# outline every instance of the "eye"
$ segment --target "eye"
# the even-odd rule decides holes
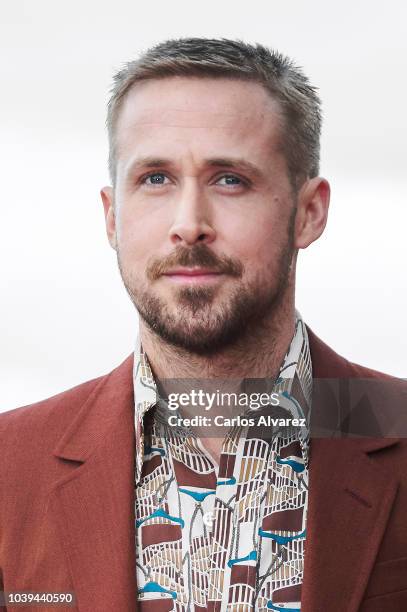
[[[143,177],[141,181],[144,184],[148,186],[161,186],[167,184],[165,181],[169,179],[168,178],[165,174],[161,173],[152,173],[148,175]]]
[[[244,180],[237,176],[235,175],[228,174],[221,176],[216,182],[216,184],[223,186],[230,187],[237,187],[246,186],[247,184]]]

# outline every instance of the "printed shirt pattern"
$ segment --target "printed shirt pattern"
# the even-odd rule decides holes
[[[155,412],[159,407],[156,385],[145,353],[137,339],[134,367],[136,453],[135,472],[136,572],[138,607],[142,610],[191,612],[208,610],[214,612],[278,611],[300,612],[308,497],[308,459],[309,445],[308,428],[283,429],[265,439],[251,432],[251,427],[233,427],[226,433],[218,467],[195,436],[179,436],[168,424],[165,433],[157,432]],[[306,418],[309,423],[312,391],[312,370],[307,333],[300,314],[296,311],[295,332],[272,391],[280,393],[280,406],[288,411],[292,418]],[[145,420],[152,422],[148,434],[144,437]]]

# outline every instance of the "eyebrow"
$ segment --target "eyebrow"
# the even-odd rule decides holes
[[[218,158],[209,158],[203,161],[203,166],[239,169],[247,172],[255,177],[262,177],[263,174],[259,168],[254,164],[243,158],[233,157],[220,157]],[[126,174],[130,174],[136,170],[143,168],[155,168],[170,167],[175,165],[173,161],[169,159],[151,156],[137,158],[129,164]]]
[[[241,169],[251,174],[256,177],[261,177],[263,174],[257,166],[251,162],[242,158],[225,158],[213,158],[205,160],[205,162],[208,166],[215,167],[226,167],[238,169]]]

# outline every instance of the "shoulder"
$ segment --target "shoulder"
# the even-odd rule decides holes
[[[109,373],[84,382],[70,389],[36,403],[14,409],[0,414],[0,524],[3,516],[13,511],[13,506],[27,507],[39,500],[46,500],[52,484],[73,467],[69,461],[60,461],[58,453],[58,448],[65,436],[71,431],[78,437],[78,446],[85,450],[93,444],[97,443],[109,420],[111,406],[127,389],[129,395],[131,389],[132,357],[128,359]],[[102,406],[104,411],[94,409],[98,406]],[[84,432],[84,437],[80,438],[80,432]]]
[[[61,393],[38,402],[0,413],[0,523],[11,503],[24,507],[32,506],[34,499],[47,499],[46,491],[55,475],[57,461],[54,456],[54,450],[59,441],[85,403],[103,381],[103,376],[82,383]]]
[[[85,403],[92,400],[96,395],[103,394],[107,380],[111,379],[114,387],[118,389],[122,388],[124,381],[128,381],[131,376],[133,357],[131,354],[118,366],[106,374],[81,383],[72,388],[35,403],[0,413],[0,440],[7,440],[9,435],[18,435],[15,441],[18,445],[23,435],[27,440],[35,434],[37,438],[42,432],[45,438],[58,438],[64,430],[72,421]]]
[[[312,412],[315,431],[338,435],[340,431],[342,436],[355,436],[367,438],[398,438],[402,443],[399,448],[406,448],[407,426],[407,381],[350,361],[337,353],[316,336],[314,332],[307,327],[311,357],[313,376],[313,391]]]
[[[312,364],[314,378],[354,378],[379,379],[391,382],[402,388],[407,386],[407,382],[404,380],[380,371],[350,361],[323,342],[313,331],[310,327],[306,326],[309,340],[310,349]]]
[[[0,445],[4,448],[17,449],[22,446],[33,444],[47,446],[47,442],[51,444],[58,438],[74,417],[81,407],[98,387],[102,384],[105,376],[101,376],[81,383],[72,388],[35,403],[0,413]]]

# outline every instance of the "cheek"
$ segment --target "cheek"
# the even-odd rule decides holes
[[[248,282],[263,279],[263,283],[267,283],[278,275],[279,268],[282,264],[282,254],[288,243],[287,226],[282,219],[270,218],[267,219],[263,216],[261,220],[254,218],[248,219],[244,228],[243,228],[239,238],[235,242],[236,249],[234,254],[243,264],[245,268],[245,277]]]
[[[230,224],[228,229],[223,228],[226,243],[234,246],[235,255],[246,265],[256,268],[260,268],[265,265],[269,264],[272,259],[273,254],[277,249],[278,240],[282,238],[281,233],[281,229],[271,215],[258,215],[254,210],[251,214],[247,214],[240,220]]]
[[[160,247],[164,242],[167,232],[164,223],[150,214],[140,214],[133,210],[123,207],[117,221],[117,233],[118,245],[121,256],[124,261],[145,263],[148,259],[156,254]]]

